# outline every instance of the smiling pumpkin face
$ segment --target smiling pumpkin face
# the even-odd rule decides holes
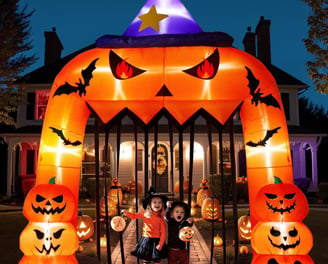
[[[255,200],[254,206],[255,208],[254,215],[258,220],[263,221],[302,221],[308,213],[308,205],[307,200],[304,194],[296,185],[279,182],[280,183],[270,184],[263,187],[259,190]]]
[[[249,215],[244,215],[240,217],[239,216],[238,223],[238,228],[239,240],[242,241],[249,241],[251,238],[251,219]]]
[[[219,200],[218,199],[213,197],[208,197],[210,198],[207,198],[203,201],[201,209],[201,213],[202,217],[206,220],[215,220],[219,219],[220,215],[221,215],[220,208]]]
[[[184,227],[179,230],[179,239],[185,242],[187,242],[191,240],[193,238],[194,232],[191,227],[187,226]]]
[[[301,222],[259,222],[254,228],[253,234],[251,240],[252,246],[255,251],[260,254],[266,254],[289,255],[306,255],[311,250],[313,243],[313,238],[310,230]]]

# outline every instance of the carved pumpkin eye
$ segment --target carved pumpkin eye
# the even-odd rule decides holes
[[[61,229],[59,230],[53,234],[54,238],[59,239],[61,237],[62,233],[65,229]]]
[[[36,198],[36,202],[41,203],[39,202],[43,202],[46,198],[40,195],[37,195]]]
[[[34,230],[34,231],[36,235],[39,240],[43,239],[44,235],[44,233],[39,230],[35,229]]]
[[[270,233],[271,235],[276,237],[280,236],[280,231],[275,229],[274,228],[273,226],[270,231]]]
[[[265,193],[265,196],[269,199],[274,200],[272,199],[277,199],[277,195],[268,193]]]
[[[195,66],[193,66],[193,67],[182,71],[184,72],[195,77],[202,79],[213,79],[216,74],[218,70],[219,64],[219,53],[217,48],[208,58],[206,58],[201,62]]]
[[[129,79],[145,72],[145,70],[140,69],[132,65],[125,60],[127,59],[123,59],[117,55],[117,54],[112,51],[110,51],[109,58],[110,65],[112,73],[116,79],[124,80]]]
[[[289,230],[289,235],[292,237],[296,237],[298,234],[298,232],[296,228],[294,226],[294,229],[290,231]]]
[[[63,195],[60,195],[52,199],[54,200],[54,201],[58,203],[62,203],[63,201]]]
[[[284,197],[289,200],[294,199],[294,198],[296,194],[294,193],[289,193],[291,194],[286,194]]]

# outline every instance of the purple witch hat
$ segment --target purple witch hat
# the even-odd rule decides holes
[[[185,7],[180,0],[147,0],[147,1],[122,36],[106,35],[101,37],[96,40],[96,46],[99,48],[150,47],[187,46],[205,45],[208,46],[231,46],[233,41],[232,37],[225,33],[219,32],[213,32],[207,33],[203,31]]]
[[[144,6],[141,9],[138,14],[127,29],[123,35],[126,36],[147,36],[152,35],[175,34],[181,34],[198,33],[203,32],[199,25],[198,25],[189,12],[181,2],[180,0],[148,0]]]

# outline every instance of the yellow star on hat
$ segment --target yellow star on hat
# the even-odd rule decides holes
[[[156,7],[154,5],[149,9],[148,13],[146,13],[142,15],[139,16],[139,18],[142,22],[140,26],[138,31],[140,32],[145,29],[149,27],[153,28],[155,31],[159,32],[159,22],[164,19],[168,17],[168,15],[162,14],[157,13]]]

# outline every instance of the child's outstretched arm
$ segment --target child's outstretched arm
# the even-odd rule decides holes
[[[136,219],[143,218],[143,213],[137,212],[139,213],[132,213],[128,211],[124,210],[122,210],[123,217],[124,216],[126,216],[131,219]]]

